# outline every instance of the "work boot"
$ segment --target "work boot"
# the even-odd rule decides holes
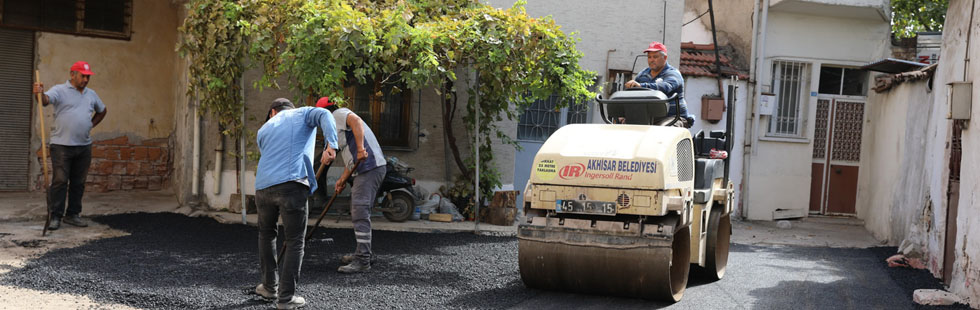
[[[353,254],[348,254],[343,256],[342,255],[341,262],[344,264],[349,264],[353,262],[355,260],[356,256]],[[375,261],[375,257],[372,255],[369,262],[374,263]]]
[[[354,261],[348,264],[349,265],[342,266],[338,268],[338,272],[348,274],[365,272],[370,270],[370,263],[364,264],[357,260]]]
[[[304,298],[299,296],[294,295],[289,301],[285,303],[281,302],[276,303],[277,309],[297,309],[305,306],[306,302]]]
[[[53,231],[59,229],[61,225],[61,221],[60,217],[52,216],[51,217],[50,222],[47,229]]]
[[[65,223],[78,227],[86,227],[89,225],[83,221],[78,215],[73,215],[65,218],[64,221]]]
[[[268,299],[274,299],[278,297],[277,293],[275,289],[270,290],[265,287],[264,284],[258,284],[254,291],[255,293],[263,298]]]

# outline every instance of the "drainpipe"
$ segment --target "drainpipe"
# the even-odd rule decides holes
[[[221,193],[221,186],[222,162],[224,151],[225,143],[225,139],[224,135],[220,131],[224,130],[219,130],[219,144],[215,151],[215,156],[214,179],[215,180],[214,187],[214,194],[217,195]]]
[[[200,139],[201,135],[200,130],[200,120],[199,107],[196,102],[192,113],[194,114],[193,127],[193,143],[192,150],[193,148],[192,166],[192,173],[191,177],[192,187],[191,193],[195,200],[197,199],[200,192],[199,186],[200,164],[201,163],[200,156]]]
[[[242,220],[242,224],[247,224],[247,220],[246,216],[247,210],[245,190],[244,188],[245,184],[246,158],[246,142],[245,138],[246,112],[246,104],[244,88],[245,87],[244,78],[244,74],[240,79],[240,94],[242,99],[241,118],[241,129],[239,134],[240,146],[240,156],[239,183],[240,201]]]
[[[475,120],[474,133],[476,146],[475,155],[476,153],[475,162],[475,189],[474,193],[475,197],[475,222],[474,233],[479,233],[479,229],[480,215],[479,211],[481,203],[480,202],[480,189],[479,185],[480,179],[480,159],[479,155],[480,141],[480,135],[479,130],[480,124],[479,119],[481,111],[480,110],[480,97],[479,68],[476,71],[476,77]]]
[[[750,69],[751,87],[751,95],[749,95],[749,112],[747,116],[746,133],[743,144],[743,168],[742,201],[748,201],[749,194],[751,189],[750,175],[751,167],[751,155],[757,153],[755,145],[758,141],[757,136],[759,117],[757,109],[758,102],[761,95],[760,74],[759,66],[761,66],[765,58],[766,34],[769,4],[769,0],[758,0],[762,2],[762,12],[760,17],[758,9],[759,2],[755,1],[754,10],[753,35],[752,56]],[[739,209],[741,212],[741,218],[748,218],[748,213],[745,207]],[[743,207],[749,205],[743,203]]]

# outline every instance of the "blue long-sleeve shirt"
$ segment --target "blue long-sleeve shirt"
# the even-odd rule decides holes
[[[654,78],[651,74],[651,70],[649,67],[640,72],[635,79],[642,87],[662,91],[669,97],[676,93],[678,96],[679,104],[681,111],[681,116],[687,119],[690,124],[694,124],[695,117],[688,113],[686,102],[684,98],[684,81],[682,75],[678,70],[665,62],[663,70]],[[676,114],[674,104],[670,103],[667,115],[671,116]]]
[[[283,110],[270,119],[258,130],[257,137],[258,146],[261,153],[256,175],[255,189],[259,190],[286,182],[305,179],[309,185],[311,195],[317,188],[317,182],[313,167],[316,127],[320,127],[327,145],[336,150],[338,146],[336,123],[331,113],[327,109],[310,107]]]

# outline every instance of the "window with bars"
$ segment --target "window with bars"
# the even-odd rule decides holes
[[[803,62],[783,61],[774,61],[772,69],[772,90],[776,95],[775,107],[769,120],[767,136],[779,137],[803,138],[804,117],[806,110],[805,100],[807,92],[809,65]]]
[[[556,108],[561,99],[557,96],[553,95],[546,99],[535,101],[521,114],[518,127],[518,139],[528,141],[538,141],[543,142],[555,131],[562,126],[567,124],[584,123],[589,123],[589,114],[591,103],[587,102],[569,105],[565,108],[561,109]]]
[[[132,0],[35,0],[31,1],[17,0],[0,0],[0,26],[34,30],[114,38],[129,39],[131,32],[132,6]]]

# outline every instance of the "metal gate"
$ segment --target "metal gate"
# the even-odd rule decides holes
[[[23,31],[0,28],[0,62],[0,105],[4,110],[5,119],[0,124],[0,176],[0,191],[26,191],[29,186],[30,141],[32,113],[35,104],[31,97],[31,90],[33,74],[34,35],[32,31]]]
[[[847,215],[855,215],[855,209],[864,116],[864,102],[857,100],[827,97],[818,97],[814,139],[810,201],[809,213]]]

